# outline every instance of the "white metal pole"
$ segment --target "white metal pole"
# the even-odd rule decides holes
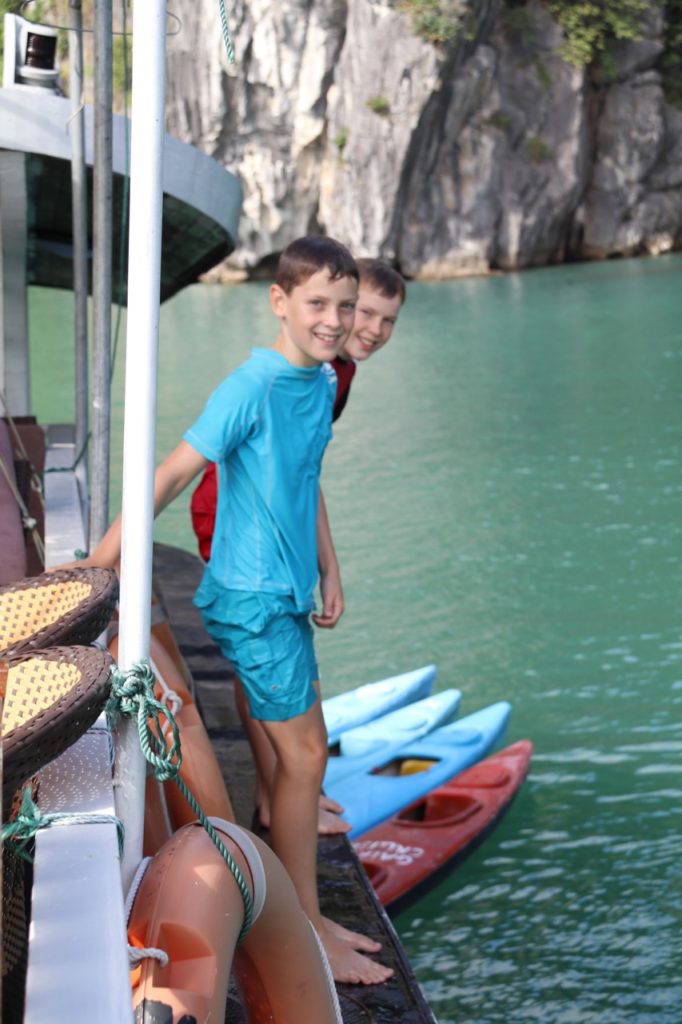
[[[153,487],[155,460],[156,379],[158,343],[162,213],[162,162],[164,131],[164,87],[166,0],[148,0],[133,6],[133,74],[130,217],[123,485],[123,534],[122,543],[119,664],[124,670],[149,653],[152,555]],[[126,890],[142,857],[145,774],[145,763],[139,748],[136,722],[129,719],[121,728],[116,757],[116,779],[117,811],[125,825],[125,848],[122,867],[123,885]]]
[[[95,50],[94,160],[93,167],[93,342],[92,375],[92,440],[91,451],[89,540],[91,545],[96,545],[105,533],[109,522],[110,407],[112,270],[113,198],[112,162],[113,158],[112,123],[112,0],[97,0],[94,6]]]
[[[69,126],[72,148],[71,162],[74,288],[75,360],[75,393],[76,455],[81,456],[85,449],[89,426],[88,404],[89,376],[88,343],[88,277],[87,186],[85,152],[82,21],[81,0],[69,0],[68,13],[69,35],[69,84],[71,111]],[[84,485],[80,502],[87,509],[88,476],[87,469],[88,460],[86,455],[77,468]],[[86,536],[85,549],[90,545]]]

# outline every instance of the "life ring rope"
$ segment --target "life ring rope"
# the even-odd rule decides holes
[[[238,942],[243,941],[253,921],[253,900],[247,884],[239,868],[195,798],[179,774],[182,761],[182,756],[179,732],[173,714],[164,700],[158,700],[154,694],[155,677],[148,659],[142,659],[124,671],[117,667],[112,668],[112,691],[107,707],[107,714],[112,725],[120,715],[136,718],[141,749],[159,782],[173,779],[230,870],[241,893],[244,905],[244,919]],[[169,728],[172,733],[172,742],[168,748],[165,737]],[[160,724],[162,718],[166,720],[164,725]]]
[[[164,968],[168,965],[169,957],[165,950],[155,947],[144,947],[140,945],[132,945],[129,941],[128,946],[128,957],[131,970],[144,960],[152,958],[157,959]],[[124,910],[126,925],[129,924],[136,896],[148,867],[152,860],[152,857],[145,857],[139,864],[132,881],[126,898]]]
[[[158,667],[152,658],[150,658],[150,664],[156,680],[161,691],[162,695],[159,699],[161,703],[168,707],[173,717],[182,709],[184,703],[180,695],[168,685]],[[166,724],[163,728],[164,735],[166,735],[170,727],[170,723],[167,719]]]

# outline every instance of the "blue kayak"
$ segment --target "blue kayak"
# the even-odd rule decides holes
[[[330,751],[323,784],[325,791],[332,785],[351,775],[358,775],[367,770],[372,770],[376,765],[388,760],[408,743],[412,743],[454,719],[461,699],[461,691],[450,689],[411,704],[342,734],[339,744]]]
[[[328,734],[329,746],[337,743],[344,732],[361,725],[398,708],[428,696],[432,689],[436,674],[436,666],[431,665],[374,683],[363,685],[351,691],[322,700],[322,710]]]
[[[359,759],[365,766],[357,772],[335,781],[325,776],[324,789],[326,794],[339,802],[345,809],[343,817],[353,825],[349,838],[357,837],[485,756],[504,735],[511,708],[508,702],[499,702],[448,725],[442,727],[419,740],[380,751],[379,757],[371,754]],[[434,762],[424,768],[419,762]],[[400,774],[401,770],[410,774]]]
[[[450,722],[455,718],[461,699],[461,691],[454,689],[449,689],[396,710],[355,728],[344,732],[340,739],[340,752],[343,758],[352,758],[376,751],[388,743],[399,742],[406,743],[421,738],[437,728]]]

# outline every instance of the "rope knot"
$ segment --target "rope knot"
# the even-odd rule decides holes
[[[32,858],[29,848],[30,843],[39,829],[45,826],[40,810],[33,800],[30,787],[26,786],[23,792],[20,807],[14,819],[2,827],[2,837],[3,843],[9,840],[14,841],[16,854],[26,861],[31,862]]]
[[[154,692],[155,677],[149,659],[143,659],[124,671],[117,667],[112,670],[112,687],[107,709],[110,725],[121,714],[137,718],[139,740],[144,755],[159,782],[174,779],[182,795],[192,809],[231,871],[243,897],[244,905],[244,920],[238,941],[242,940],[250,928],[253,915],[253,901],[246,882],[224,843],[180,775],[182,759],[179,732],[173,713],[167,705],[166,699],[158,700]],[[166,730],[161,723],[162,717],[166,722]]]
[[[14,819],[10,822],[2,826],[2,845],[9,841],[13,842],[16,854],[30,863],[33,859],[29,846],[31,841],[40,830],[60,825],[79,824],[112,824],[116,825],[119,851],[119,857],[122,853],[124,838],[123,823],[114,815],[71,812],[55,812],[43,814],[33,800],[31,788],[27,786],[23,791],[21,805]]]
[[[144,659],[125,670],[116,667],[112,671],[112,691],[107,707],[107,714],[112,725],[120,715],[136,718],[141,748],[156,777],[161,782],[178,777],[182,761],[179,731],[172,713],[164,703],[156,698],[154,692],[155,678],[149,661]],[[162,717],[166,721],[173,739],[169,746],[161,721]]]

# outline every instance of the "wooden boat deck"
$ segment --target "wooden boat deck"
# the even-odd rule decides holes
[[[154,550],[154,587],[196,685],[196,697],[214,746],[239,823],[251,828],[253,812],[254,775],[250,751],[241,729],[234,702],[234,677],[229,663],[224,660],[205,632],[200,617],[191,600],[201,575],[202,565],[197,557],[175,548],[156,544]],[[322,912],[348,927],[359,928],[383,944],[381,960],[394,968],[394,977],[384,985],[370,987],[339,984],[338,991],[345,1024],[363,1024],[399,1021],[403,1024],[435,1024],[435,1019],[422,994],[396,932],[376,896],[347,839],[343,836],[320,838],[318,864]],[[227,1010],[226,1024],[240,1024],[244,1019],[236,998],[231,995]]]

